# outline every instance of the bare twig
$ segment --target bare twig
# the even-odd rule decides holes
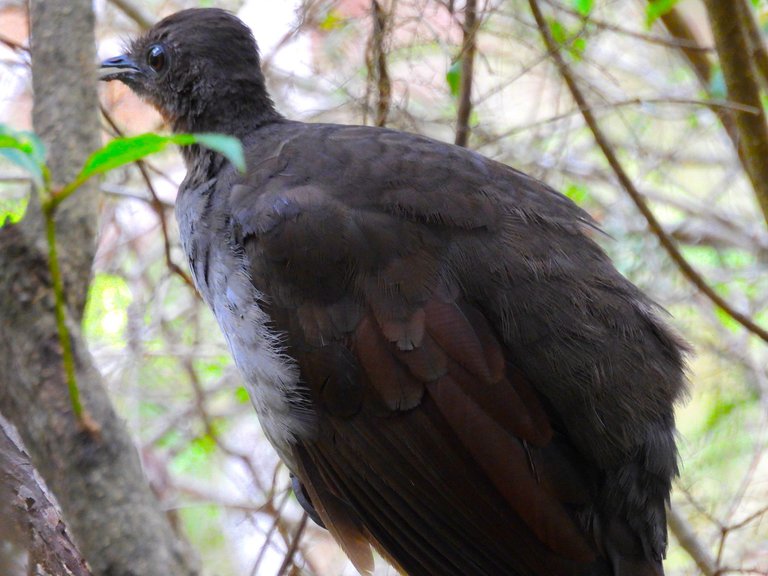
[[[134,3],[130,0],[109,0],[112,4],[130,18],[143,30],[148,30],[152,25],[155,19],[140,6]]]
[[[477,47],[476,40],[479,25],[477,18],[477,0],[467,0],[465,8],[463,27],[463,42],[460,56],[461,62],[461,79],[458,105],[455,144],[466,147],[468,142],[470,132],[469,121],[472,109],[471,92],[474,75],[474,61]]]
[[[618,108],[633,106],[676,105],[702,106],[715,110],[721,109],[732,110],[738,110],[746,112],[757,112],[754,108],[725,100],[702,100],[686,98],[639,98],[608,102],[601,104],[594,104],[589,106],[591,111],[608,110],[614,110]],[[574,109],[540,120],[516,127],[496,135],[494,139],[485,140],[483,144],[506,138],[517,133],[562,120],[582,113],[582,109],[574,108]]]
[[[537,0],[528,0],[543,39],[572,95],[597,143],[620,183],[648,223],[649,227],[686,278],[716,305],[749,331],[768,342],[768,331],[755,323],[751,318],[733,308],[727,301],[711,288],[703,278],[684,257],[672,239],[665,231],[624,169],[599,125],[576,81],[575,77],[559,50],[557,44],[551,34],[540,8]]]
[[[265,535],[265,541],[258,554],[251,571],[251,576],[256,576],[267,550],[270,546],[275,533],[279,528],[282,511],[290,495],[290,491],[286,491],[283,495],[277,507],[272,506],[274,513],[273,521],[269,529]]]
[[[368,44],[366,55],[366,62],[369,78],[369,89],[371,84],[375,85],[377,96],[375,126],[386,126],[391,102],[391,82],[388,70],[386,44],[390,29],[391,16],[393,9],[389,12],[385,11],[377,0],[373,0],[371,8],[373,23],[372,31]]]
[[[758,108],[757,114],[735,113],[736,128],[743,151],[744,165],[765,218],[768,225],[768,164],[765,160],[768,156],[768,126],[765,113],[761,102],[756,66],[750,54],[747,27],[745,23],[749,15],[743,10],[741,1],[723,2],[719,0],[706,0],[705,2],[730,100]]]
[[[667,514],[668,526],[680,545],[690,556],[705,576],[714,576],[717,572],[717,565],[711,555],[697,538],[687,521],[676,508],[669,508]]]
[[[304,512],[294,535],[287,553],[285,554],[283,562],[278,571],[276,576],[283,576],[293,563],[294,557],[297,551],[306,526],[307,526],[308,516],[306,512]]]
[[[12,50],[19,53],[26,54],[30,52],[28,47],[13,40],[3,35],[0,35],[0,43],[6,46]]]
[[[728,530],[731,531],[740,529],[768,514],[768,506],[765,506],[738,522],[728,526]]]

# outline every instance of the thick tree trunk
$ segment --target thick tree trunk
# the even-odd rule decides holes
[[[54,312],[54,303],[37,201],[31,203],[28,217],[20,223],[0,230],[0,411],[17,426],[33,462],[60,503],[69,528],[96,575],[182,576],[196,573],[196,568],[155,500],[143,476],[138,453],[122,421],[116,415],[82,339],[79,326],[86,297],[95,245],[97,198],[95,185],[82,189],[61,206],[57,214],[57,237],[68,302],[68,322],[83,406],[94,425],[95,431],[83,431],[73,414],[65,380]],[[54,182],[59,183],[72,179],[90,152],[99,146],[92,2],[88,0],[33,0],[30,4],[31,22],[35,129],[45,143]]]

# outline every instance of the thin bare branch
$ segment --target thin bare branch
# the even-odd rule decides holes
[[[468,142],[470,131],[469,121],[472,109],[471,91],[474,78],[474,61],[477,47],[476,40],[479,25],[477,17],[477,0],[467,0],[465,8],[464,21],[462,25],[463,31],[463,42],[460,56],[461,62],[461,77],[458,106],[455,144],[466,147]]]
[[[136,4],[130,0],[109,0],[113,5],[120,10],[137,24],[142,30],[146,30],[150,28],[155,20],[153,16],[144,10],[144,8]]]
[[[29,49],[28,47],[13,40],[3,35],[0,35],[0,44],[4,45],[10,49],[18,53],[25,54],[29,54]]]
[[[698,80],[700,85],[705,92],[711,93],[712,60],[708,53],[690,48],[691,45],[697,45],[698,41],[693,30],[680,10],[674,7],[661,16],[661,21],[672,36],[685,43],[680,49]],[[729,109],[713,108],[714,112],[723,126],[737,154],[742,165],[746,168],[745,152],[741,144],[734,117]]]
[[[308,516],[306,512],[304,512],[291,542],[290,546],[278,571],[276,576],[282,576],[287,573],[287,571],[293,563],[297,551],[307,524]]]
[[[675,105],[702,106],[715,110],[721,109],[754,112],[754,108],[745,105],[724,100],[703,100],[684,98],[632,98],[627,100],[607,102],[603,104],[596,104],[590,105],[590,111],[609,110],[632,106]],[[497,140],[501,140],[517,133],[562,120],[583,113],[580,108],[573,109],[538,121],[515,127],[505,132],[500,133],[492,140],[484,140],[484,144]]]
[[[576,78],[560,52],[543,16],[537,0],[529,0],[529,4],[547,48],[550,52],[559,70],[597,143],[622,186],[645,218],[650,228],[685,277],[717,306],[749,331],[768,343],[768,331],[757,324],[748,316],[735,309],[713,289],[685,258],[680,251],[672,238],[668,235],[619,161],[610,143],[597,122],[581,89],[576,82]]]
[[[676,508],[669,508],[667,511],[668,526],[680,545],[690,556],[705,576],[715,576],[717,573],[717,564],[710,554],[699,540],[687,521]]]
[[[394,9],[387,12],[377,0],[372,0],[371,11],[373,26],[366,53],[366,63],[369,79],[367,99],[370,94],[371,83],[375,88],[377,97],[375,105],[376,113],[375,126],[386,126],[391,102],[391,81],[389,76],[387,58],[387,43],[391,25],[391,15]]]

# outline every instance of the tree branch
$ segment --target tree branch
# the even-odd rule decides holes
[[[391,82],[388,71],[387,60],[386,40],[389,33],[391,13],[387,13],[377,0],[372,0],[371,13],[373,21],[373,26],[366,55],[366,62],[368,70],[369,80],[374,83],[377,92],[375,125],[380,127],[386,125],[391,103]]]
[[[645,218],[650,229],[686,278],[717,306],[748,330],[768,343],[768,331],[755,323],[746,315],[734,309],[728,302],[712,289],[702,277],[684,257],[672,239],[665,231],[622,166],[597,121],[571,70],[567,64],[550,32],[537,0],[529,0],[529,4],[544,42],[566,84],[582,114],[598,145],[622,186]]]
[[[754,12],[745,0],[737,0],[740,4],[740,9],[743,16],[743,24],[747,32],[747,38],[750,48],[749,52],[754,62],[764,89],[768,84],[768,54],[761,30],[759,24],[756,19]]]
[[[142,31],[148,30],[152,25],[155,19],[140,6],[135,4],[129,0],[110,0],[110,2],[138,25]]]
[[[41,565],[49,574],[70,574],[74,576],[92,576],[86,561],[71,539],[58,510],[49,497],[46,488],[39,483],[28,456],[15,440],[11,431],[11,425],[0,414],[0,496],[0,506],[4,517],[15,522],[18,534],[29,551],[30,570],[34,565]]]
[[[680,49],[685,57],[703,89],[707,94],[711,94],[711,83],[712,61],[708,53],[690,48],[691,45],[697,45],[698,41],[692,29],[679,9],[673,8],[662,15],[661,19],[670,34],[684,42],[687,46],[680,45]],[[730,110],[722,109],[713,109],[731,141],[743,167],[746,171],[746,161],[743,148],[741,145],[733,114]]]
[[[479,25],[477,19],[477,0],[467,0],[463,25],[463,41],[461,55],[461,75],[455,144],[466,147],[468,142],[470,131],[469,122],[472,109],[471,93],[474,76],[474,62],[476,51],[476,38]]]
[[[746,11],[751,9],[740,1],[726,2],[719,0],[705,0],[706,6],[730,100],[757,108],[757,114],[735,112],[735,121],[740,143],[743,149],[744,164],[765,219],[768,225],[768,141],[768,126],[759,91],[757,69],[751,55],[745,21],[751,17]]]
[[[308,517],[307,513],[304,512],[292,540],[289,548],[284,557],[284,559],[277,573],[277,576],[281,576],[285,575],[292,564],[302,538],[305,529],[307,525]]]
[[[698,567],[705,576],[715,576],[718,572],[717,566],[715,561],[697,538],[695,534],[686,520],[679,512],[677,508],[671,507],[667,511],[667,520],[670,529],[680,545],[689,555],[694,561]]]

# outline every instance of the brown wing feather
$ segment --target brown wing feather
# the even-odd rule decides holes
[[[367,534],[359,514],[351,507],[349,503],[328,487],[327,483],[323,479],[315,463],[298,448],[296,460],[300,468],[298,472],[303,479],[311,500],[323,521],[358,571],[363,575],[372,573],[374,566],[373,558],[370,547],[370,538]]]
[[[476,334],[441,335],[439,328],[470,331],[473,326],[461,312],[461,322],[430,323],[430,312],[421,316],[428,326],[420,347],[402,351],[396,342],[389,342],[369,309],[347,341],[360,366],[355,373],[363,388],[370,387],[359,412],[348,416],[325,391],[341,363],[322,358],[322,354],[339,355],[341,350],[328,346],[295,351],[309,386],[318,392],[326,418],[325,431],[317,441],[303,445],[297,456],[303,466],[318,472],[302,479],[322,497],[333,493],[332,506],[345,502],[342,512],[353,509],[377,549],[412,575],[580,574],[594,560],[595,552],[579,529],[570,505],[557,499],[568,490],[556,490],[558,479],[547,477],[556,467],[534,466],[534,461],[547,461],[536,446],[547,446],[557,459],[557,446],[547,444],[553,433],[547,426],[544,433],[534,429],[527,403],[520,398],[504,371],[500,382],[490,382],[491,371],[483,348],[502,347],[486,333],[483,345]],[[472,342],[482,361],[469,363],[484,379],[464,368],[446,349],[461,341]],[[319,515],[337,533],[330,507],[318,508]],[[403,407],[406,391],[414,391],[415,405]],[[501,394],[494,405],[485,388]],[[438,310],[442,307],[430,300],[424,309]],[[573,473],[573,463],[561,467]],[[460,309],[452,304],[451,314]]]

